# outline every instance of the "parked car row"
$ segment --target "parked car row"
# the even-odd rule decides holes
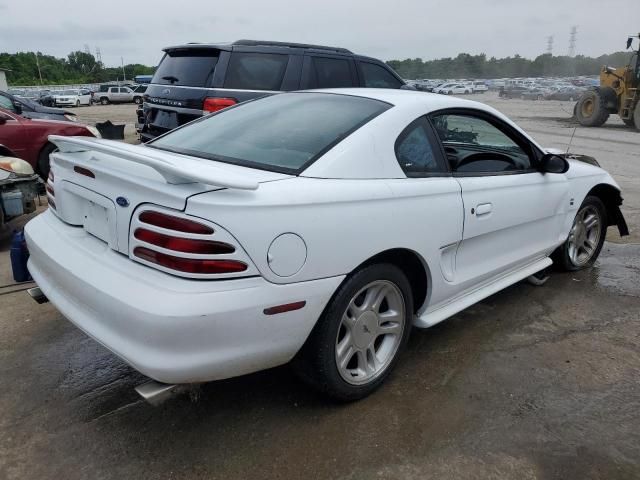
[[[538,85],[529,87],[514,85],[504,87],[500,87],[499,94],[500,98],[510,99],[517,98],[525,100],[552,100],[575,101],[588,89],[581,87],[571,85],[551,86],[547,87]]]
[[[476,80],[472,81],[464,80],[452,81],[430,80],[414,80],[407,83],[417,90],[422,91],[445,94],[463,94],[484,93],[490,90],[485,82]]]

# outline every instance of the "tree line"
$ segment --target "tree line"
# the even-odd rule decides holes
[[[631,53],[622,51],[594,58],[580,55],[574,57],[545,54],[539,56],[532,60],[516,55],[504,58],[487,58],[486,54],[472,55],[460,52],[456,58],[444,58],[433,60],[424,60],[420,58],[400,60],[393,60],[386,62],[404,78],[409,79],[435,78],[439,79],[450,78],[504,78],[527,77],[597,75],[603,65],[607,65],[619,67],[627,65],[631,57]]]
[[[405,79],[438,78],[488,78],[597,75],[602,65],[623,66],[628,63],[631,55],[629,52],[617,52],[595,58],[578,55],[573,57],[544,54],[532,60],[516,55],[504,58],[487,58],[486,54],[472,55],[463,52],[454,58],[443,58],[425,61],[420,58],[388,61],[387,63]],[[10,85],[30,85],[98,83],[123,79],[122,67],[107,67],[90,53],[80,51],[70,52],[66,59],[34,52],[0,53],[0,67],[8,69],[7,80]],[[130,80],[137,75],[152,74],[155,67],[138,64],[129,64],[124,66],[124,76]]]
[[[37,52],[0,53],[0,67],[11,70],[6,73],[8,85],[37,85],[99,83],[123,79],[123,67],[107,67],[90,53],[80,51],[70,52],[66,58],[58,58]],[[154,67],[137,64],[124,65],[124,75],[128,79],[133,79],[134,75],[153,74]]]

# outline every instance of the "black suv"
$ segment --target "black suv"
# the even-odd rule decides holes
[[[406,88],[404,81],[388,66],[379,60],[354,54],[347,49],[313,45],[266,41],[240,40],[230,44],[189,44],[165,48],[165,52],[144,95],[144,107],[138,110],[138,129],[142,141],[146,141],[208,113],[220,110],[231,105],[282,91],[307,89],[347,87]]]

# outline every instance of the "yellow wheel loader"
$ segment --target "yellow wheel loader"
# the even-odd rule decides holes
[[[606,122],[610,114],[618,114],[626,125],[640,129],[640,108],[639,104],[640,96],[640,45],[638,50],[634,51],[627,66],[619,68],[604,66],[600,73],[600,86],[591,88],[581,96],[576,105],[574,111],[576,117],[582,126],[601,126]],[[631,48],[635,36],[630,36],[627,41],[627,49]]]

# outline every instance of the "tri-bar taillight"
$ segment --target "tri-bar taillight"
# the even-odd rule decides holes
[[[49,206],[56,210],[55,197],[55,193],[53,185],[54,179],[54,175],[52,170],[49,170],[48,178],[45,187],[47,195],[47,198]]]
[[[139,259],[175,272],[179,275],[181,273],[198,277],[211,275],[232,274],[244,272],[248,269],[248,264],[235,258],[228,257],[236,252],[236,247],[228,242],[215,239],[215,230],[210,226],[198,221],[153,210],[146,210],[138,215],[136,225],[132,226],[135,242],[132,252],[133,256]]]

